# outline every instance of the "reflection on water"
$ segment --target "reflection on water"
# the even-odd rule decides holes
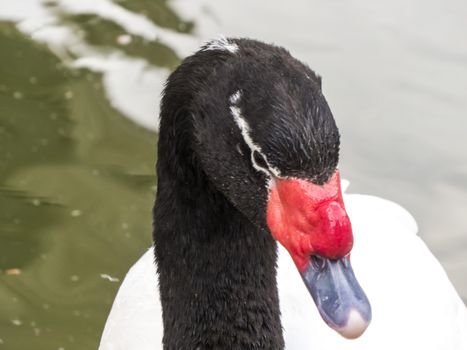
[[[150,244],[151,210],[154,188],[153,164],[156,138],[154,134],[139,127],[110,107],[105,97],[100,76],[85,70],[72,70],[66,67],[44,47],[29,40],[15,30],[13,25],[4,23],[0,25],[1,66],[0,105],[0,147],[2,154],[0,161],[0,267],[0,304],[0,339],[7,349],[95,349],[108,308],[118,285],[102,274],[121,279],[131,262]]]
[[[0,349],[92,349],[96,347],[108,311],[119,283],[130,265],[150,245],[156,136],[156,129],[157,102],[165,77],[180,61],[206,39],[220,33],[257,37],[282,44],[323,74],[325,91],[343,134],[341,170],[351,181],[351,191],[377,194],[398,201],[415,214],[425,239],[447,269],[463,297],[467,297],[467,282],[464,277],[467,266],[467,234],[463,216],[466,210],[467,166],[465,155],[467,48],[457,45],[465,24],[458,24],[456,13],[467,12],[465,5],[456,11],[435,0],[420,3],[423,13],[397,0],[383,9],[368,1],[364,8],[360,2],[339,3],[296,0],[293,7],[277,2],[267,8],[242,0],[234,4],[228,1],[130,1],[90,0],[23,1],[0,6],[0,48],[0,325]],[[448,17],[444,22],[437,17],[443,10]],[[244,21],[245,11],[256,21]]]

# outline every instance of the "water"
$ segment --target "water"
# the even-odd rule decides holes
[[[467,300],[467,226],[463,220],[467,207],[467,162],[466,158],[467,68],[467,4],[460,1],[395,1],[383,5],[368,1],[315,1],[269,2],[267,8],[246,0],[206,2],[200,1],[49,1],[44,5],[38,0],[0,3],[0,251],[0,349],[95,349],[106,317],[119,283],[131,264],[150,244],[157,120],[157,104],[164,79],[180,60],[208,38],[219,34],[256,37],[285,46],[323,76],[324,91],[342,132],[341,172],[351,183],[351,192],[371,193],[395,200],[415,215],[424,239],[446,269],[460,294]]]

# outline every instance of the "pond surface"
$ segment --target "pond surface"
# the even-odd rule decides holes
[[[311,1],[269,2],[266,8],[250,1],[114,1],[105,0],[55,1],[24,0],[0,3],[0,349],[95,349],[116,290],[129,267],[151,243],[151,212],[155,186],[154,173],[158,102],[164,79],[181,60],[206,40],[219,34],[253,37],[283,45],[323,76],[324,91],[342,132],[341,173],[351,181],[350,192],[371,193],[396,201],[406,207],[418,220],[421,235],[445,268],[462,297],[467,301],[467,225],[464,219],[467,208],[467,11],[467,3],[459,1],[394,1],[383,6],[370,1]]]

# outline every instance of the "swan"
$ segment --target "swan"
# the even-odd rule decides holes
[[[407,211],[391,201],[367,195],[347,194],[338,169],[339,133],[321,89],[321,78],[282,48],[249,39],[221,38],[208,43],[182,63],[169,77],[162,100],[157,170],[158,187],[154,209],[154,245],[130,269],[119,289],[102,334],[99,350],[272,349],[392,349],[467,349],[467,313],[466,308],[441,266],[417,234],[417,223]]]

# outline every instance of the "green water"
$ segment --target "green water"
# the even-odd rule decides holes
[[[88,71],[66,68],[50,50],[19,33],[12,24],[2,22],[0,26],[0,325],[0,348],[13,350],[36,349],[96,349],[104,323],[119,284],[101,277],[102,273],[121,280],[127,269],[151,242],[151,209],[153,200],[155,179],[154,174],[156,135],[134,124],[110,106],[103,89],[100,75]],[[95,45],[111,39],[98,34],[96,26],[109,24],[98,22],[89,24],[90,18],[73,18],[78,21],[87,21],[85,28]],[[178,60],[169,48],[160,47],[159,65],[173,66]],[[137,41],[126,50],[141,50]],[[151,48],[152,52],[158,49],[156,42]]]

